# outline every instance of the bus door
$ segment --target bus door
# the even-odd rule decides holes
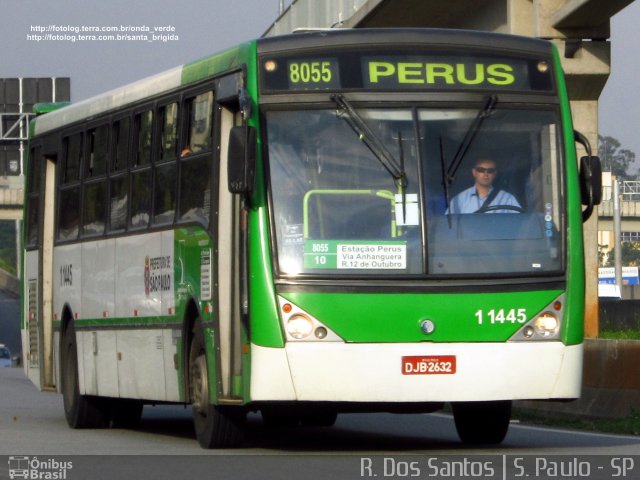
[[[49,389],[55,387],[54,368],[55,362],[53,344],[53,251],[55,204],[55,184],[56,162],[55,157],[42,156],[38,148],[35,153],[39,158],[33,160],[34,175],[39,175],[37,182],[41,187],[36,195],[29,193],[28,198],[35,203],[28,208],[28,215],[34,215],[34,225],[28,226],[28,230],[35,228],[37,232],[37,249],[25,252],[24,267],[26,313],[23,346],[24,367],[28,378],[41,389]]]
[[[238,72],[220,79],[218,84],[217,99],[219,110],[220,146],[217,228],[215,234],[217,245],[217,301],[219,326],[220,366],[218,372],[220,376],[220,403],[229,404],[242,402],[242,367],[241,356],[243,307],[246,303],[246,289],[244,279],[244,262],[246,249],[245,222],[241,196],[232,194],[228,187],[229,164],[228,159],[230,132],[242,122],[239,104],[239,91],[243,89],[243,75]]]

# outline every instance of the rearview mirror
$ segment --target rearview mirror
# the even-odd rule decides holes
[[[256,135],[256,131],[253,127],[245,126],[240,126],[231,128],[229,136],[228,159],[228,188],[230,193],[237,194],[250,194],[253,190],[255,175]]]
[[[591,154],[591,147],[587,137],[577,131],[574,131],[574,137],[575,141],[583,145],[588,155],[581,157],[580,162],[580,172],[579,170],[581,201],[587,208],[582,213],[582,219],[584,223],[590,217],[593,211],[593,207],[600,204],[602,196],[602,171],[599,157]]]
[[[601,163],[599,157],[595,156],[583,156],[580,160],[580,177],[581,197],[583,205],[589,205],[590,203],[595,206],[601,204],[602,192],[602,176]]]

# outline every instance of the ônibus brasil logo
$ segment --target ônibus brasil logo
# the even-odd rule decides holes
[[[18,478],[38,480],[67,480],[67,471],[72,469],[73,465],[71,461],[63,461],[52,459],[41,460],[36,457],[31,458],[27,456],[10,456],[8,460],[9,472],[9,478],[13,480]]]

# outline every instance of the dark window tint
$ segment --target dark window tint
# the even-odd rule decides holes
[[[84,197],[83,201],[84,211],[83,235],[98,235],[104,233],[106,212],[106,181],[95,182],[85,185],[84,190]]]
[[[176,154],[178,129],[178,107],[177,103],[172,103],[161,108],[160,112],[161,118],[161,131],[160,154],[160,159],[163,160],[175,158]]]
[[[210,211],[210,201],[211,197],[210,184],[211,178],[210,156],[202,156],[195,159],[188,160],[182,163],[181,177],[180,216],[180,221],[199,221],[207,224]]]
[[[80,219],[80,211],[79,207],[80,191],[80,187],[74,187],[65,189],[60,191],[59,220],[58,238],[61,240],[73,240],[77,238],[79,229]]]
[[[151,205],[151,170],[144,170],[133,174],[131,178],[132,184],[131,217],[130,222],[130,226],[134,228],[139,228],[148,226],[150,217]]]
[[[156,177],[154,211],[154,224],[166,224],[174,221],[176,195],[175,195],[177,171],[175,163],[171,163],[156,168]]]
[[[126,224],[128,200],[128,191],[129,177],[126,175],[111,179],[110,202],[110,230],[114,231],[126,229]]]
[[[113,139],[114,153],[113,158],[112,171],[120,171],[127,167],[127,161],[129,142],[130,118],[126,117],[115,122],[113,128]]]
[[[79,180],[80,166],[82,157],[83,137],[81,133],[69,136],[65,140],[65,157],[64,168],[62,174],[62,183],[70,183]]]
[[[95,129],[89,131],[89,155],[88,170],[86,174],[89,178],[106,174],[108,154],[109,150],[109,128],[106,124]]]
[[[135,165],[138,166],[148,165],[151,160],[152,132],[153,126],[153,111],[147,111],[136,116],[136,150]]]

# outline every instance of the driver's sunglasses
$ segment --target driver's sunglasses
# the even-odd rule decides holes
[[[479,173],[483,173],[482,174],[486,173],[491,174],[495,174],[496,170],[496,168],[495,168],[476,167],[473,168]]]

